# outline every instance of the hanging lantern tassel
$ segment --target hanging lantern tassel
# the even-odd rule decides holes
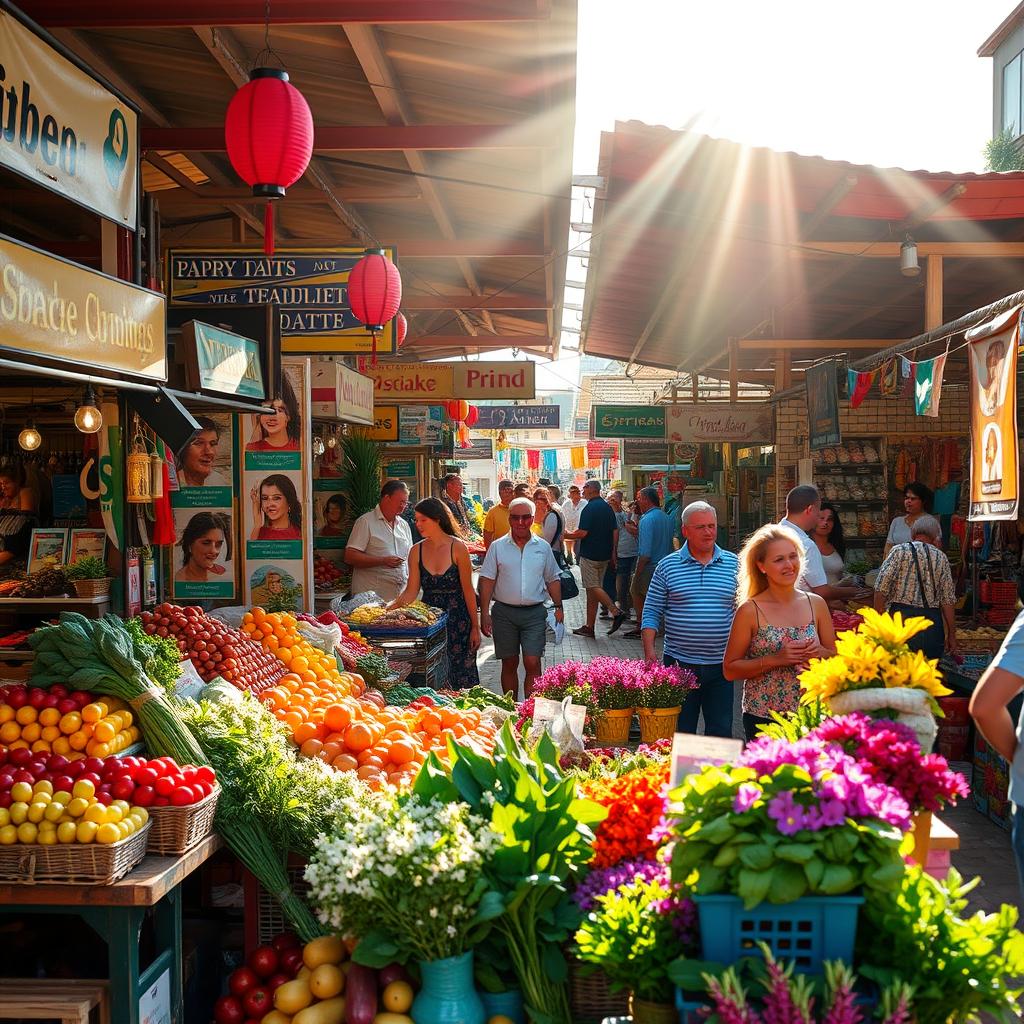
[[[377,352],[377,334],[376,330],[371,330],[372,348],[372,354],[371,365],[376,367],[378,363]]]
[[[469,434],[469,429],[464,422],[460,422],[458,427],[457,434],[460,449],[467,449],[472,448],[472,443]]]
[[[274,229],[274,208],[273,203],[268,201],[264,207],[264,241],[263,250],[265,255],[272,256],[275,250]]]

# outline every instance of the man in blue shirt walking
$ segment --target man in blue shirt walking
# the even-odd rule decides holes
[[[655,487],[644,487],[638,494],[641,516],[638,528],[638,556],[630,592],[637,615],[637,628],[624,634],[625,637],[640,637],[644,603],[655,568],[662,560],[673,552],[674,525],[672,519],[660,508],[660,495]]]
[[[706,735],[732,737],[733,702],[734,690],[722,673],[722,664],[735,610],[738,563],[736,555],[717,546],[717,515],[714,507],[702,500],[687,505],[682,514],[682,526],[685,543],[679,551],[662,559],[654,570],[643,611],[642,628],[644,655],[647,661],[655,661],[655,638],[664,615],[664,665],[684,667],[696,674],[699,685],[686,699],[678,719],[678,731],[696,733],[699,713],[703,710]]]

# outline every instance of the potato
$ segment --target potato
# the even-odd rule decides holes
[[[293,1017],[292,1024],[343,1024],[345,1016],[345,1007],[346,1001],[344,997],[338,996],[314,1004],[304,1009]]]
[[[404,981],[394,981],[387,985],[382,994],[382,1003],[385,1010],[400,1014],[408,1013],[412,1005],[414,995],[411,985]]]
[[[303,963],[312,970],[325,963],[334,964],[339,964],[345,956],[345,947],[342,940],[339,936],[325,936],[313,940],[305,945],[303,952]]]
[[[373,1024],[413,1024],[412,1018],[404,1014],[392,1012],[382,1012],[375,1015],[373,1020]]]
[[[332,998],[341,994],[345,985],[345,975],[337,965],[331,964],[321,964],[312,973],[309,980],[310,988],[315,998],[323,1000]]]
[[[295,1014],[309,1006],[314,999],[307,978],[298,978],[280,985],[274,992],[274,1008],[289,1016]]]

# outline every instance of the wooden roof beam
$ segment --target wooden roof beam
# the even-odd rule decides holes
[[[365,204],[389,204],[397,202],[422,202],[422,195],[417,191],[353,186],[336,188],[337,193],[343,202]],[[187,200],[193,202],[222,204],[227,201],[248,204],[263,204],[266,200],[254,197],[248,188],[212,188],[207,185],[189,181],[191,188],[175,177],[177,183],[188,190]],[[298,204],[321,204],[328,201],[320,188],[301,186],[288,188],[285,202],[289,205]],[[151,159],[155,151],[147,151],[146,160],[165,173],[171,176],[162,164]],[[166,192],[162,198],[176,198],[178,194]],[[173,169],[182,177],[188,178],[175,168]]]
[[[964,259],[1024,259],[1024,241],[999,241],[969,242],[947,241],[917,241],[918,254],[921,258],[932,255]],[[854,256],[868,258],[898,259],[901,241],[874,242],[841,240],[837,241],[813,240],[804,243],[793,253],[798,256],[829,258],[836,256]]]
[[[856,185],[858,181],[857,177],[850,175],[840,178],[818,204],[807,219],[800,227],[800,235],[804,238],[812,236],[834,209],[849,193]]]
[[[537,349],[546,350],[550,343],[545,335],[490,335],[486,334],[473,337],[462,335],[447,335],[427,334],[417,337],[411,332],[403,347],[403,351],[412,348],[419,350],[438,349],[447,349],[461,347],[472,347],[480,349],[499,350],[516,348],[523,349]]]
[[[891,339],[786,339],[782,340],[763,338],[757,339],[741,339],[738,343],[739,351],[775,351],[785,349],[792,351],[803,351],[832,350],[841,351],[864,350],[873,351],[890,347],[895,342]]]
[[[346,25],[345,30],[349,42],[385,119],[393,127],[406,127],[414,121],[413,113],[398,76],[390,59],[385,52],[376,29],[371,25]],[[425,157],[416,148],[403,148],[403,154],[410,169],[415,173],[425,201],[444,239],[454,241],[457,235],[453,220],[438,185],[429,175]],[[471,294],[479,297],[483,292],[475,270],[461,253],[456,262]],[[464,329],[471,337],[479,334],[477,326],[465,312],[460,310],[457,315]],[[482,317],[485,328],[492,334],[496,332],[488,311]]]
[[[898,233],[911,232],[924,223],[941,210],[962,196],[967,190],[967,184],[960,182],[954,184],[939,194],[926,200],[893,229]]]
[[[490,295],[476,296],[463,293],[458,295],[433,294],[429,295],[403,295],[402,308],[406,311],[453,310],[463,310],[468,312],[492,310],[546,310],[551,305],[548,297],[503,292]]]
[[[264,0],[177,0],[173,3],[147,0],[23,0],[19,6],[38,23],[49,28],[163,28],[201,26],[263,26],[268,15],[271,25],[334,25],[364,23],[514,22],[547,19],[550,15],[550,0],[386,0],[273,0],[268,14]]]
[[[528,125],[508,124],[470,125],[442,124],[438,125],[320,125],[315,128],[314,152],[334,152],[451,151],[472,150],[537,149],[554,143],[533,133]],[[141,148],[185,152],[225,153],[226,145],[223,126],[182,128],[176,127],[152,127],[144,125],[141,130]],[[203,30],[204,34],[222,36],[221,31]]]

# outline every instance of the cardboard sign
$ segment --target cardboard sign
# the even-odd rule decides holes
[[[704,765],[718,765],[733,762],[743,751],[743,741],[736,739],[715,737],[685,733],[676,733],[673,738],[670,766],[670,784],[672,788],[677,787],[685,776],[699,771]]]

